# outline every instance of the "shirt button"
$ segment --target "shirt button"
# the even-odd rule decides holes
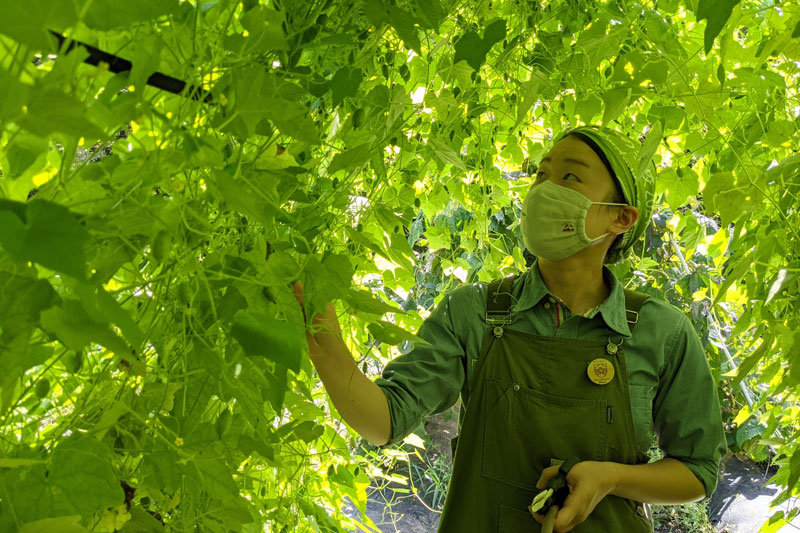
[[[520,386],[517,384],[515,384],[513,388],[515,392],[520,390]]]
[[[545,303],[544,306],[547,309],[551,308],[550,307],[550,303]]]
[[[548,299],[550,303],[555,303],[555,300],[551,297],[548,298]]]

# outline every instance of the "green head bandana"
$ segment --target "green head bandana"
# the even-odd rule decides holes
[[[651,218],[653,209],[656,172],[652,159],[642,152],[641,145],[623,134],[605,127],[590,125],[567,130],[554,141],[557,142],[571,133],[581,133],[592,139],[602,150],[609,162],[618,180],[626,202],[638,209],[639,217],[634,226],[624,233],[621,241],[615,249],[609,251],[605,263],[615,264],[626,258],[627,253],[643,234]]]

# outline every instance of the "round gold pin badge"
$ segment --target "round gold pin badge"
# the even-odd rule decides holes
[[[609,360],[602,358],[598,358],[591,361],[588,366],[587,371],[590,380],[595,383],[600,385],[604,385],[610,382],[614,377],[615,372],[613,364]]]

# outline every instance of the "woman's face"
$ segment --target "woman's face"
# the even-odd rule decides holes
[[[570,188],[582,194],[593,202],[606,202],[612,193],[614,185],[613,178],[601,160],[591,148],[577,137],[567,136],[555,144],[542,160],[537,170],[533,187],[547,180],[557,185]],[[586,233],[589,238],[595,238],[609,231],[608,227],[615,217],[615,206],[592,205],[587,213],[586,226]]]

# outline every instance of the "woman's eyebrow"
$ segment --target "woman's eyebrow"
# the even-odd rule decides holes
[[[572,163],[584,166],[588,168],[591,166],[589,164],[581,160],[570,158],[566,158],[562,161],[569,163]],[[551,158],[549,156],[542,159],[540,163],[550,162]]]

